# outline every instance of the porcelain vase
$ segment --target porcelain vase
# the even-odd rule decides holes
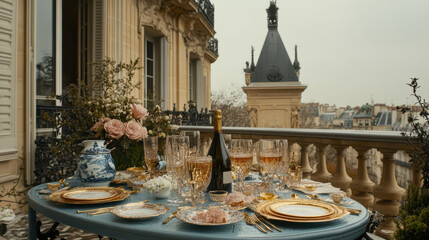
[[[107,186],[111,183],[109,182],[114,179],[116,172],[114,161],[110,153],[110,150],[104,146],[104,140],[86,140],[81,143],[85,145],[83,151],[78,161],[77,176],[80,180],[84,186]]]

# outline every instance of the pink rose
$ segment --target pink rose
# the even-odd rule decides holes
[[[116,139],[118,139],[124,135],[125,131],[125,125],[120,120],[114,119],[109,121],[104,124],[104,129],[106,130],[108,137]]]
[[[132,107],[132,117],[135,119],[140,119],[145,120],[148,114],[147,111],[148,110],[141,105],[139,104],[133,104]]]
[[[100,122],[96,122],[90,130],[97,132],[98,132],[99,127],[103,124]]]
[[[132,140],[140,140],[146,137],[147,137],[147,129],[137,122],[133,120],[129,121],[130,122],[125,123],[125,132],[126,136]]]

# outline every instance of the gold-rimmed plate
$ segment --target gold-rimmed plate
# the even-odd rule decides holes
[[[169,208],[163,206],[158,204],[154,204],[142,203],[144,204],[140,204],[129,206],[122,206],[115,208],[111,210],[111,213],[118,217],[126,219],[140,220],[145,219],[156,217],[166,213],[169,209]]]
[[[278,214],[283,215],[302,218],[316,218],[325,217],[335,213],[335,209],[328,204],[324,204],[319,202],[311,202],[293,201],[288,202],[280,202],[274,203],[269,205],[270,210]]]
[[[227,217],[226,222],[214,223],[209,223],[197,221],[193,219],[195,215],[204,211],[206,211],[209,209],[206,207],[198,207],[186,208],[181,210],[177,212],[176,217],[180,220],[187,223],[195,225],[206,226],[215,226],[226,225],[234,223],[241,221],[244,217],[244,215],[239,211],[234,210],[229,208],[225,206],[219,206],[219,208],[223,210],[227,213]]]
[[[121,201],[129,197],[130,193],[130,192],[124,189],[118,188],[111,188],[117,193],[115,197],[93,200],[76,200],[66,199],[62,197],[62,193],[63,194],[68,191],[61,191],[55,192],[50,195],[49,194],[49,199],[54,202],[69,204],[97,204],[110,202],[114,202]],[[85,189],[87,188],[75,188],[71,190],[78,190]]]
[[[288,199],[286,200],[274,200],[269,202],[265,202],[261,203],[256,206],[256,211],[265,217],[269,219],[292,222],[309,223],[323,222],[327,222],[339,219],[349,214],[349,213],[345,208],[335,205],[330,205],[336,211],[330,215],[319,217],[305,217],[289,216],[276,213],[271,210],[270,205],[280,202],[290,202],[288,201],[295,202],[297,201],[310,202],[315,200],[306,200],[302,199],[296,200]]]
[[[79,201],[96,201],[104,199],[112,198],[118,195],[118,191],[114,191],[116,190],[112,188],[86,188],[82,189],[73,189],[62,193],[61,197],[65,199]]]

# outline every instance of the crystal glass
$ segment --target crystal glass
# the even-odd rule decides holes
[[[244,139],[233,139],[231,142],[231,146],[229,150],[229,155],[231,160],[231,164],[234,170],[235,175],[237,180],[237,190],[240,192],[244,192],[243,183],[245,178],[249,173],[252,165],[253,157],[253,145],[252,140]]]
[[[172,179],[173,190],[170,198],[168,201],[172,205],[181,204],[185,202],[181,199],[181,189],[183,189],[185,176],[185,162],[188,157],[189,153],[189,137],[176,135],[172,135],[166,137],[166,146],[165,150],[166,156],[166,163],[167,173]]]
[[[286,140],[279,140],[283,142],[284,152],[282,159],[276,169],[275,175],[278,177],[279,181],[277,192],[283,193],[287,193],[291,191],[287,187],[286,178],[284,178],[288,175],[289,165],[289,158],[288,141]]]
[[[158,137],[156,136],[154,137],[149,137],[143,138],[144,152],[144,160],[146,164],[147,169],[150,176],[153,176],[155,172],[157,163],[158,163]]]
[[[200,132],[198,131],[181,131],[180,134],[182,136],[188,136],[189,138],[189,148],[190,156],[199,156],[200,154]]]
[[[231,134],[223,134],[224,141],[227,149],[229,150],[231,146],[232,137]]]
[[[259,141],[259,146],[258,153],[259,151],[259,156],[258,160],[261,168],[261,172],[265,171],[267,173],[269,186],[268,187],[268,193],[274,193],[274,186],[273,181],[274,175],[283,158],[285,151],[284,141],[280,140],[273,140],[263,139]]]
[[[211,156],[197,156],[195,157],[191,156],[187,161],[186,166],[186,170],[187,180],[190,185],[192,190],[191,197],[192,205],[194,206],[198,204],[201,204],[205,202],[205,198],[201,198],[198,196],[204,196],[203,189],[209,184],[211,180],[212,170],[212,160]]]

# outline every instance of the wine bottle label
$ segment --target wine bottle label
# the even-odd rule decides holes
[[[228,184],[232,183],[232,172],[230,171],[226,171],[224,172],[223,173],[223,184]]]

